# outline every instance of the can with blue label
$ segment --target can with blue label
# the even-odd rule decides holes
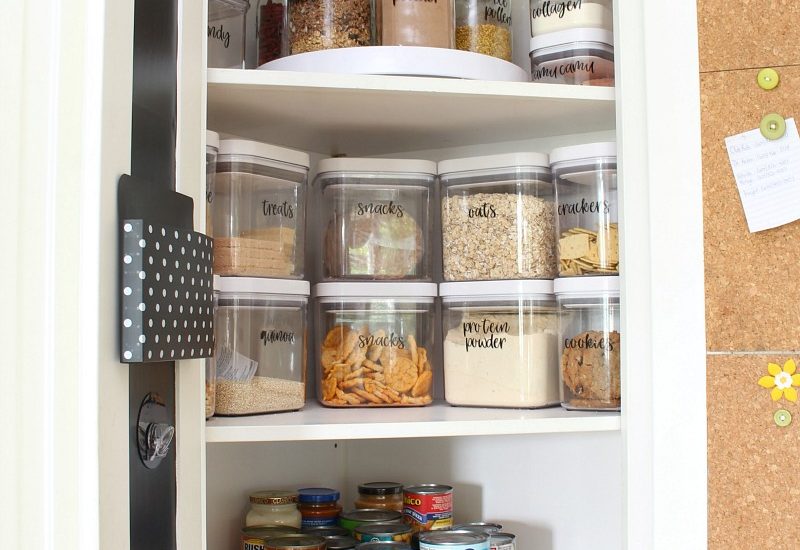
[[[419,535],[420,550],[490,550],[489,539],[489,535],[484,533],[479,533],[463,530],[458,531],[437,531],[421,532]]]

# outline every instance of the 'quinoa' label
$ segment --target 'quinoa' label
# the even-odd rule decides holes
[[[295,343],[295,333],[292,331],[286,331],[274,329],[260,331],[260,337],[265,347],[269,344],[274,343]]]
[[[499,335],[507,335],[510,327],[508,322],[500,322],[490,319],[483,318],[480,322],[474,321],[468,321],[462,323],[463,334],[465,338],[465,349],[468,353],[472,349],[502,349],[506,342],[507,338]]]
[[[356,204],[356,214],[360,216],[377,214],[395,216],[402,219],[404,212],[403,205],[391,201],[387,203],[362,203],[360,202]]]
[[[289,218],[289,219],[294,218],[294,208],[292,204],[286,201],[280,204],[265,200],[262,203],[262,211],[264,216],[279,216]]]

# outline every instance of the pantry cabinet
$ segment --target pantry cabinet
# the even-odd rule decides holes
[[[341,488],[344,506],[353,502],[357,483],[387,478],[407,482],[439,482],[455,485],[455,521],[483,519],[501,522],[519,537],[521,550],[647,549],[704,548],[706,539],[706,463],[702,232],[696,27],[694,5],[615,0],[617,88],[373,76],[328,75],[205,68],[205,2],[181,1],[178,64],[177,189],[195,199],[195,226],[201,231],[204,218],[204,132],[206,128],[312,152],[312,160],[331,155],[443,158],[524,150],[547,152],[554,147],[616,138],[619,147],[622,358],[622,413],[608,413],[447,407],[440,399],[434,406],[402,410],[336,410],[321,408],[312,397],[303,411],[257,417],[204,419],[204,373],[202,360],[177,362],[177,541],[180,549],[233,549],[250,490],[279,486],[321,485]],[[67,434],[91,433],[98,453],[88,467],[97,475],[95,504],[74,514],[99,536],[80,548],[127,548],[128,506],[127,366],[115,362],[115,180],[129,169],[130,66],[118,62],[130,51],[132,3],[106,2],[104,15],[80,20],[99,25],[86,42],[107,52],[96,68],[78,68],[104,85],[101,92],[75,87],[87,101],[86,114],[98,136],[80,147],[92,172],[80,186],[86,218],[72,233],[83,236],[80,291],[93,299],[79,311],[93,330],[84,343],[90,354],[88,376],[98,391],[89,395],[89,410]],[[526,40],[516,37],[515,61],[526,63]],[[514,1],[514,18],[525,19],[527,2]],[[75,322],[77,317],[62,311],[60,320]],[[97,2],[77,2],[88,10]],[[37,244],[32,235],[21,242]]]

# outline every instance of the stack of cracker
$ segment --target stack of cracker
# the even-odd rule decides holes
[[[619,256],[618,233],[618,224],[610,224],[598,233],[584,228],[576,227],[563,232],[559,242],[559,257],[560,261],[559,272],[561,276],[576,276],[589,274],[606,275],[613,275],[618,273]]]
[[[281,227],[243,231],[238,237],[224,238],[214,238],[214,273],[223,276],[287,277],[294,275],[295,267],[295,229]]]

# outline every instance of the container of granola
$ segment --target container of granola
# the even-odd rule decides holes
[[[302,278],[303,274],[306,190],[310,159],[306,153],[253,141],[236,139],[220,141],[213,205],[214,249],[214,273],[223,276],[234,276],[288,278]]]
[[[620,395],[620,363],[621,351],[619,278],[615,276],[606,277],[562,278],[555,280],[554,286],[559,308],[560,377],[562,406],[571,410],[619,410],[621,402]]]
[[[437,288],[434,283],[393,283],[383,282],[361,283],[321,283],[315,286],[316,316],[316,362],[318,366],[318,399],[323,405],[333,407],[396,407],[429,405],[432,401],[433,369],[431,364],[434,327],[434,304]]]
[[[324,280],[431,280],[430,232],[431,220],[430,201],[436,176],[436,163],[424,160],[357,158],[333,158],[320,161],[315,186],[322,195],[320,215],[323,247],[320,278]]]
[[[305,281],[235,277],[220,277],[217,282],[218,297],[215,319],[215,352],[212,360],[216,370],[216,393],[215,414],[227,416],[249,415],[301,409],[305,404],[307,307],[309,292],[309,283]]]
[[[618,195],[616,145],[612,142],[601,142],[553,149],[550,156],[551,166],[556,183],[558,198],[558,244],[560,277],[591,275],[616,275],[619,271]]]
[[[290,55],[329,49],[355,47],[376,45],[376,29],[374,0],[287,0],[287,23],[284,28],[284,55]]]
[[[557,273],[555,242],[555,189],[551,175],[547,156],[539,153],[512,153],[505,154],[448,160],[438,163],[442,190],[442,231],[443,273],[445,281],[497,280],[504,279],[553,279]]]

